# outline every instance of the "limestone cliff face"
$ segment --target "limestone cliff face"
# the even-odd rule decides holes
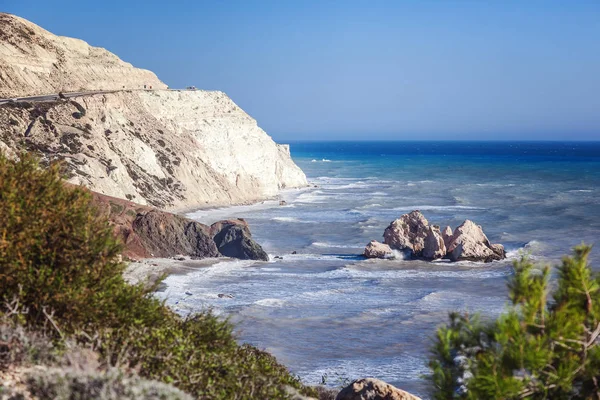
[[[93,47],[79,39],[57,36],[26,20],[10,14],[0,13],[0,98],[6,98],[44,94],[50,94],[67,91],[127,89],[140,89],[145,85],[164,90],[167,86],[159,80],[153,72],[136,68],[103,48]]]
[[[277,144],[243,111],[222,92],[133,91],[80,97],[74,99],[42,103],[8,104],[0,106],[0,148],[13,155],[22,150],[38,152],[46,161],[64,160],[70,182],[84,185],[97,192],[165,209],[183,209],[244,203],[276,196],[280,189],[305,186],[307,182],[304,174],[292,161],[287,146]]]
[[[224,93],[216,91],[128,90],[111,93],[91,95],[42,103],[17,102],[0,105],[0,150],[12,155],[23,150],[38,152],[44,161],[63,160],[71,183],[82,184],[99,193],[171,210],[246,203],[276,196],[280,189],[306,186],[306,177],[291,159],[288,146],[276,144],[258,125],[256,121],[243,111]],[[27,95],[55,93],[67,83],[86,89],[110,89],[109,83],[117,87],[139,85],[153,80],[155,88],[163,84],[151,72],[133,68],[105,50],[93,48],[78,40],[58,37],[22,19],[0,13],[0,93]],[[59,59],[59,68],[53,68],[51,60]]]

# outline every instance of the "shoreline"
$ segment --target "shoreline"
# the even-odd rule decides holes
[[[284,200],[283,195],[289,192],[298,192],[313,189],[315,184],[310,182],[305,186],[281,189],[277,195],[263,198],[249,200],[237,203],[233,203],[218,205],[214,204],[210,205],[169,209],[163,211],[181,215],[187,215],[199,211],[213,211],[236,207],[244,207],[256,205],[271,201],[275,202],[276,201]]]
[[[228,257],[220,257],[199,259],[195,259],[183,257],[165,258],[151,258],[129,261],[126,269],[123,274],[124,279],[129,283],[134,285],[145,281],[148,286],[152,286],[156,284],[159,279],[164,276],[175,275],[184,275],[188,273],[204,267],[208,267],[223,261],[234,260]]]
[[[254,201],[249,201],[244,203],[202,208],[193,208],[186,211],[171,212],[181,215],[198,222],[210,225],[214,222],[225,219],[236,218],[246,218],[241,213],[249,211],[254,211],[261,208],[268,209],[288,206],[302,193],[315,189],[315,184],[309,184],[307,187],[282,189],[277,196],[262,200]],[[284,201],[289,204],[283,205],[279,204],[280,201]],[[249,227],[252,231],[252,226]]]

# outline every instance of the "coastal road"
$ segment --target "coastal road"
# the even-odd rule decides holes
[[[148,91],[157,91],[161,90],[178,91],[195,91],[192,89],[122,89],[118,90],[89,91],[79,92],[63,92],[64,98],[68,98],[101,94],[113,93],[123,91],[141,90]],[[23,97],[0,99],[0,105],[13,102],[37,102],[58,100],[60,98],[58,93],[54,94],[51,94]]]
[[[54,94],[50,94],[26,97],[21,97],[9,99],[0,99],[0,105],[11,102],[33,102],[50,101],[57,100],[60,98],[58,93]],[[77,92],[73,92],[63,93],[63,97],[67,98],[92,95],[98,94],[113,93],[120,90],[109,90],[107,91],[93,91]]]

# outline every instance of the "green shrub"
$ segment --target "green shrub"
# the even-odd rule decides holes
[[[17,163],[0,156],[0,213],[3,222],[0,226],[0,299],[12,300],[17,297],[22,305],[28,308],[28,313],[20,315],[31,325],[38,326],[48,323],[52,318],[60,322],[60,329],[66,333],[72,333],[81,328],[92,329],[116,327],[129,325],[137,320],[159,319],[163,308],[160,302],[150,299],[142,286],[130,286],[121,278],[125,265],[116,260],[122,250],[108,222],[98,217],[91,203],[91,196],[84,189],[67,187],[61,179],[59,172],[60,166],[56,164],[45,170],[39,169],[36,160],[23,154]]]
[[[238,346],[232,333],[231,325],[208,312],[182,319],[154,297],[144,283],[135,286],[127,284],[121,275],[126,266],[116,260],[121,249],[108,222],[100,217],[92,206],[90,195],[83,189],[66,186],[60,178],[60,166],[54,164],[45,170],[40,169],[35,159],[23,153],[17,163],[0,156],[0,214],[3,222],[0,226],[0,299],[5,301],[0,310],[30,328],[50,333],[58,343],[72,338],[94,348],[111,365],[121,365],[138,370],[141,376],[169,383],[201,399],[265,399],[288,398],[284,387],[288,385],[307,393],[313,393],[312,389],[306,388],[270,355],[249,346]],[[12,313],[7,306],[12,299],[16,299],[27,313]]]
[[[452,313],[448,325],[438,330],[430,364],[436,399],[583,399],[600,398],[600,279],[598,275],[592,272],[587,262],[591,247],[582,245],[575,248],[573,256],[564,258],[558,270],[557,288],[551,298],[548,292],[550,268],[536,269],[530,261],[525,259],[515,263],[515,273],[508,285],[512,306],[494,322],[484,323],[480,318]]]

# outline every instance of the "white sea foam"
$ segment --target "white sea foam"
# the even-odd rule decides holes
[[[328,195],[327,195],[321,190],[316,190],[314,191],[306,192],[299,195],[295,200],[295,202],[302,203],[323,203],[332,198]]]
[[[405,211],[409,212],[414,210],[427,211],[450,211],[465,210],[482,211],[487,210],[484,208],[471,206],[453,205],[444,206],[424,205],[415,205],[411,206],[396,207],[392,210],[399,211]]]
[[[477,183],[476,186],[485,187],[510,187],[517,186],[514,184],[505,184],[487,183]]]
[[[366,188],[372,186],[372,185],[365,182],[360,181],[352,183],[338,186],[333,186],[329,189],[340,190],[349,189]]]
[[[284,304],[285,306],[286,301],[282,299],[272,298],[265,298],[254,302],[254,304],[265,307],[277,307],[275,308],[283,307]]]
[[[370,204],[366,204],[362,206],[358,207],[356,208],[360,210],[361,210],[373,208],[384,207],[381,204],[377,203],[372,203]]]
[[[488,264],[480,263],[465,262],[461,266],[474,266],[471,268],[467,268],[456,270],[429,268],[390,270],[373,270],[355,269],[356,267],[352,265],[348,265],[344,268],[332,271],[328,271],[326,274],[368,279],[378,278],[385,279],[416,279],[439,278],[470,279],[484,279],[510,276],[512,273],[512,268],[506,265],[498,268],[482,268],[480,267]],[[456,267],[461,265],[461,263],[454,263]]]
[[[270,220],[284,222],[301,222],[298,218],[294,217],[275,217]]]
[[[348,248],[352,249],[357,248],[362,248],[365,246],[363,245],[348,245],[331,243],[323,242],[312,242],[311,246],[323,248]]]

